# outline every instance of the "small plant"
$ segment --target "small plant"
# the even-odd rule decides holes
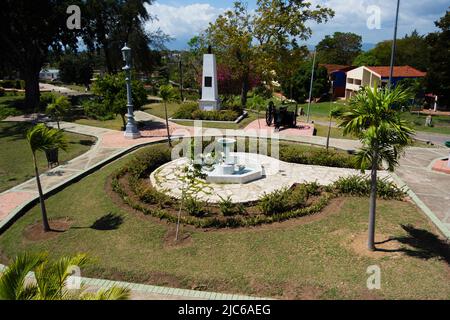
[[[258,206],[262,213],[267,215],[271,215],[284,212],[289,210],[290,206],[289,202],[290,202],[289,196],[291,191],[287,188],[282,188],[284,189],[277,190],[269,194],[265,194],[261,197],[259,201]]]
[[[185,209],[188,214],[195,217],[204,217],[208,215],[208,211],[203,201],[198,200],[197,197],[189,195],[185,197],[183,202],[184,202]]]
[[[147,182],[142,182],[138,188],[137,187],[136,193],[139,199],[145,203],[150,204],[157,205],[161,208],[164,208],[169,206],[174,203],[173,202],[171,198],[167,195],[163,193],[160,192],[153,187],[151,186],[145,185],[143,184]]]
[[[333,184],[333,187],[335,191],[341,194],[345,194],[355,196],[369,196],[371,188],[371,182],[370,177],[367,176],[357,175],[346,177],[342,177]],[[377,179],[377,196],[384,199],[395,199],[400,200],[405,197],[405,192],[400,188],[396,186],[393,182],[385,178],[383,179]]]
[[[218,197],[222,200],[219,203],[219,207],[221,212],[223,216],[232,216],[240,214],[243,214],[245,211],[245,207],[241,204],[237,204],[233,203],[231,198],[229,195],[226,199],[220,196]]]

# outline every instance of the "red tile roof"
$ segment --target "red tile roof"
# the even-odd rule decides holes
[[[319,64],[319,66],[324,67],[327,69],[328,74],[330,74],[336,71],[348,71],[357,67],[354,67],[346,65],[328,64]]]
[[[425,77],[426,73],[409,66],[395,66],[394,69],[393,73],[393,77]],[[383,78],[388,78],[390,74],[390,67],[388,66],[368,66],[367,68],[374,72],[378,74]]]

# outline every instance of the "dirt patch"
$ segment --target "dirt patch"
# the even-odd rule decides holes
[[[282,299],[295,300],[319,300],[323,292],[323,290],[317,287],[308,285],[299,287],[299,286],[291,284],[292,283],[287,283],[284,288],[283,293]]]
[[[42,221],[37,222],[29,226],[24,230],[23,234],[25,239],[29,241],[39,241],[51,239],[56,238],[56,237],[70,229],[72,222],[69,218],[62,218],[49,221],[51,231],[45,232],[43,228]]]
[[[148,284],[152,285],[169,287],[176,288],[182,288],[183,286],[180,280],[176,277],[170,274],[165,273],[161,272],[152,272],[144,283],[144,284]]]
[[[346,247],[350,247],[357,255],[373,258],[380,258],[390,256],[394,258],[402,255],[402,244],[391,237],[383,234],[375,234],[376,251],[372,251],[368,250],[367,246],[367,242],[368,236],[366,232],[359,234],[350,236],[350,239],[347,240]]]
[[[191,233],[182,226],[180,226],[180,232],[179,230],[178,240],[175,240],[176,236],[176,226],[170,226],[167,231],[165,235],[163,240],[163,244],[164,248],[168,249],[173,248],[179,248],[191,246],[193,242],[193,240],[191,236]]]

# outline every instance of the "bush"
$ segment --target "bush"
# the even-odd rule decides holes
[[[57,96],[55,93],[49,92],[45,92],[40,95],[40,103],[41,107],[45,108],[48,105],[54,103],[56,100]]]
[[[0,88],[0,97],[4,96],[5,95],[5,91],[1,86]]]
[[[188,196],[184,198],[183,204],[185,209],[188,214],[195,217],[204,217],[208,215],[208,212],[204,202],[203,202],[192,196]]]
[[[170,161],[171,159],[171,153],[169,148],[165,146],[155,146],[154,148],[150,148],[139,151],[141,152],[136,153],[135,158],[130,161],[127,165],[127,169],[130,174],[136,178],[147,178],[148,175],[162,165]]]
[[[322,149],[323,148],[310,148],[306,149],[302,146],[290,145],[280,145],[280,160],[287,162],[293,163],[313,165],[334,167],[345,168],[354,168],[358,169],[354,160],[354,156],[346,154],[345,153]]]
[[[239,116],[242,113],[242,109],[237,108],[235,109],[226,109],[218,111],[204,111],[200,109],[198,103],[188,103],[183,105],[171,116],[176,119],[206,120],[213,121],[235,121]],[[236,110],[240,110],[240,114],[238,111]]]
[[[371,181],[370,177],[358,175],[355,175],[347,177],[342,177],[334,183],[332,187],[337,193],[350,195],[355,196],[370,196],[371,185]],[[395,199],[400,200],[404,198],[405,194],[404,190],[400,189],[392,182],[386,179],[377,179],[377,196],[384,199]]]
[[[287,187],[282,189],[278,190],[268,194],[265,194],[259,199],[258,206],[260,210],[263,214],[270,215],[276,214],[288,211],[290,208],[290,191]]]
[[[219,203],[219,207],[221,212],[223,216],[233,216],[239,214],[243,214],[245,211],[245,207],[241,204],[237,204],[233,203],[230,196],[226,197],[228,198],[223,198],[219,196],[221,200]]]
[[[107,120],[111,120],[115,118],[114,114],[112,113],[106,105],[101,103],[99,100],[94,98],[95,99],[90,99],[82,101],[82,105],[84,112],[84,113],[87,117],[103,121]]]
[[[141,182],[137,188],[136,188],[135,192],[139,199],[145,203],[157,205],[161,208],[170,206],[173,202],[171,198],[165,194],[160,192],[153,187],[147,184],[147,182]]]
[[[198,110],[199,110],[199,105],[196,103],[189,103],[185,104],[181,104],[183,105],[174,113],[172,117],[178,119],[191,119],[192,113]]]

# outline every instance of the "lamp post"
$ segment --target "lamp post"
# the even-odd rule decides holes
[[[307,123],[309,123],[310,119],[310,110],[311,106],[312,94],[314,79],[315,65],[316,59],[317,49],[315,49],[313,61],[312,67],[311,78],[309,94],[308,108],[307,111]]]
[[[121,69],[125,71],[126,77],[127,99],[127,122],[126,129],[124,134],[125,138],[130,139],[135,139],[140,137],[140,133],[137,127],[134,117],[134,113],[132,100],[131,87],[131,49],[125,44],[121,51],[122,51],[123,59],[126,65]]]

